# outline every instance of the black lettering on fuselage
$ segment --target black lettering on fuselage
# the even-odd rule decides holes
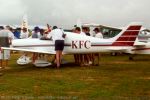
[[[85,48],[86,49],[90,49],[91,45],[91,42],[87,40],[88,41],[80,40],[76,40],[72,41],[72,49],[81,49]]]

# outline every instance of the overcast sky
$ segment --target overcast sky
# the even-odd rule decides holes
[[[129,23],[130,22],[136,21],[140,22],[144,22],[145,26],[149,28],[150,28],[150,12],[149,14],[150,6],[150,0],[0,0],[0,24],[20,24],[21,22],[22,16],[23,16],[25,12],[28,16],[28,20],[30,25],[40,24],[43,25],[47,23],[51,25],[56,25],[60,27],[67,28],[71,28],[76,22],[79,18],[83,23],[96,23],[108,25],[113,26],[123,26]]]

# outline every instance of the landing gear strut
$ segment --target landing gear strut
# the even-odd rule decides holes
[[[129,56],[129,60],[133,61],[135,56],[137,55],[134,55],[130,54]]]

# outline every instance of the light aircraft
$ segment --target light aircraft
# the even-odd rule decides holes
[[[135,44],[136,39],[137,41],[137,37],[142,27],[142,25],[137,23],[134,23],[130,24],[126,27],[116,36],[112,38],[108,39],[103,39],[77,34],[70,32],[65,32],[66,36],[65,41],[65,47],[63,53],[65,54],[69,54],[86,53],[105,52],[121,52],[133,54],[140,52],[142,53],[139,48],[141,48],[141,46],[145,48],[143,45],[144,44],[136,45]],[[54,42],[50,40],[44,40],[28,38],[26,39],[17,39],[12,41],[12,43],[11,47],[2,47],[2,49],[12,50],[29,52],[38,53],[51,54],[55,54],[54,47]],[[42,63],[46,63],[48,62],[42,62],[38,65],[42,65]]]

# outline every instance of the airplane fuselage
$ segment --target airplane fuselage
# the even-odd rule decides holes
[[[150,44],[149,46],[147,45],[141,48],[139,48],[132,46],[114,46],[112,45],[113,41],[113,39],[103,39],[87,36],[77,34],[69,32],[64,33],[66,34],[65,42],[64,53],[67,54],[84,53],[104,52],[110,52],[122,50],[126,50],[123,52],[127,53],[136,54],[150,54]],[[12,46],[15,48],[21,48],[30,50],[34,50],[39,52],[43,51],[42,52],[48,53],[49,51],[49,54],[55,53],[54,48],[54,42],[51,40],[44,40],[29,38],[25,39],[21,39],[13,40],[12,42]]]

